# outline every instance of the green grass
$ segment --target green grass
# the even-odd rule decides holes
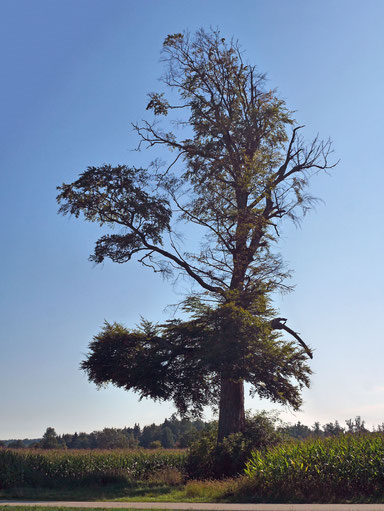
[[[132,501],[163,500],[167,501],[167,497],[180,490],[182,486],[173,487],[164,483],[135,482],[130,484],[111,484],[104,487],[97,486],[57,488],[38,488],[24,487],[0,490],[0,500],[35,500],[58,501],[125,501],[130,500]],[[173,497],[170,497],[171,502]]]
[[[129,484],[125,483],[110,484],[104,487],[94,485],[83,487],[43,488],[20,487],[16,488],[0,489],[0,500],[73,501],[106,501],[127,502],[131,501],[140,502],[229,502],[233,501],[234,490],[237,486],[237,479],[230,480],[194,481],[188,481],[184,484],[170,484],[166,482],[146,481],[136,481]]]
[[[221,481],[203,482],[199,482],[191,481],[184,485],[172,486],[162,483],[137,482],[130,485],[119,484],[109,485],[104,488],[96,487],[51,489],[45,488],[17,488],[0,490],[0,500],[72,501],[106,501],[127,502],[131,501],[140,502],[213,502],[222,500],[223,490],[227,488],[227,484]]]
[[[122,511],[122,508],[90,508],[68,507],[61,507],[53,506],[48,508],[45,506],[10,506],[5,505],[3,506],[0,505],[0,511],[83,511]],[[137,511],[137,509],[129,508],[124,508],[124,511]],[[152,511],[168,511],[165,509],[161,509],[152,508]]]

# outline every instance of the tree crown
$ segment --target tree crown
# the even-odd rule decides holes
[[[254,393],[297,408],[301,403],[300,388],[309,383],[310,370],[306,363],[306,355],[312,357],[311,351],[296,332],[287,327],[285,318],[276,318],[270,304],[271,292],[291,290],[285,281],[289,275],[276,248],[281,221],[286,217],[296,221],[311,207],[313,199],[306,191],[311,175],[332,167],[328,161],[332,145],[316,138],[306,146],[291,113],[275,90],[267,90],[265,76],[243,60],[243,54],[237,41],[226,41],[218,31],[199,30],[193,37],[186,33],[169,35],[164,42],[162,55],[167,69],[162,81],[176,98],[174,103],[159,92],[150,93],[147,110],[154,112],[154,120],[134,125],[142,143],[152,147],[163,146],[172,151],[172,161],[165,167],[155,160],[148,169],[129,167],[125,165],[90,167],[72,184],[63,184],[58,195],[61,213],[79,215],[83,213],[86,220],[119,228],[119,232],[102,236],[97,242],[91,259],[99,263],[107,257],[121,264],[136,256],[141,263],[167,275],[182,272],[198,285],[184,303],[184,310],[192,316],[190,320],[171,320],[156,330],[148,323],[143,331],[131,331],[120,325],[107,323],[90,345],[90,354],[82,366],[91,380],[100,385],[107,382],[139,392],[141,397],[173,399],[182,414],[190,410],[198,414],[206,404],[217,405],[221,378],[251,382]],[[198,249],[185,250],[180,240],[177,221],[197,226],[201,243]],[[158,118],[181,112],[171,131],[162,129]],[[300,348],[280,338],[275,330],[286,330],[300,343]]]

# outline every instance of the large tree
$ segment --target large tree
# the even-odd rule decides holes
[[[150,147],[163,146],[174,153],[167,164],[155,160],[146,168],[105,165],[86,169],[75,182],[59,187],[60,213],[85,216],[85,220],[120,229],[97,240],[92,260],[100,264],[106,257],[121,264],[135,257],[144,265],[167,276],[186,274],[194,285],[183,304],[188,319],[174,319],[157,328],[145,321],[141,330],[129,330],[118,324],[107,324],[91,343],[89,355],[82,365],[91,380],[100,386],[108,382],[155,399],[173,399],[180,412],[200,414],[205,404],[219,408],[219,440],[244,428],[244,382],[249,382],[253,393],[297,408],[301,405],[300,389],[309,385],[310,369],[306,363],[312,352],[297,333],[271,308],[271,295],[277,291],[290,291],[286,279],[290,276],[276,248],[281,222],[285,217],[297,222],[311,206],[313,198],[305,192],[311,176],[329,168],[330,143],[315,139],[306,146],[290,111],[274,90],[267,90],[264,76],[245,61],[237,41],[227,42],[218,31],[199,31],[195,34],[171,34],[164,40],[162,56],[167,70],[162,80],[173,101],[162,92],[150,93],[147,108],[156,116],[178,116],[163,129],[157,119],[134,126],[142,143]],[[184,248],[180,232],[184,225],[194,224],[201,245]],[[294,337],[288,341],[280,336],[282,329]]]

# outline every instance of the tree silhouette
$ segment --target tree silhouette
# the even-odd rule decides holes
[[[276,92],[265,87],[265,77],[244,61],[237,41],[226,41],[219,32],[199,30],[193,37],[187,34],[168,35],[163,44],[163,59],[167,69],[163,81],[175,101],[168,100],[163,92],[150,94],[147,109],[157,116],[180,115],[172,130],[162,129],[157,120],[134,125],[142,144],[152,147],[164,146],[172,151],[172,160],[164,166],[157,159],[147,168],[137,168],[124,165],[89,167],[73,184],[62,184],[58,198],[61,214],[84,215],[85,220],[120,230],[101,236],[90,259],[100,264],[106,257],[121,264],[135,257],[144,265],[169,277],[181,274],[191,277],[192,289],[181,306],[191,319],[172,320],[157,328],[148,321],[141,329],[130,330],[120,325],[107,323],[91,343],[88,358],[81,364],[91,380],[100,386],[108,382],[138,392],[140,396],[163,400],[172,399],[181,413],[200,415],[205,404],[219,408],[219,440],[244,428],[244,381],[250,382],[253,393],[296,408],[301,405],[300,389],[309,385],[310,369],[306,363],[312,352],[301,338],[271,306],[271,293],[292,289],[287,283],[289,273],[276,249],[281,223],[286,218],[298,222],[315,201],[306,191],[310,177],[333,166],[328,161],[332,144],[316,139],[306,146],[291,113]],[[202,241],[198,250],[183,248],[180,236],[180,223],[194,225]],[[295,340],[287,341],[279,335],[280,330],[289,333]]]

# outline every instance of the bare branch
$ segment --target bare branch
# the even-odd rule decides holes
[[[309,357],[309,358],[313,359],[313,354],[309,347],[306,344],[301,338],[298,333],[294,331],[285,324],[287,320],[286,318],[274,318],[270,323],[273,330],[284,330],[291,334],[300,344]]]

